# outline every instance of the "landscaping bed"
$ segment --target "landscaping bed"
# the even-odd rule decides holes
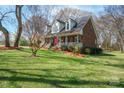
[[[18,49],[20,48],[12,47],[8,47],[0,46],[0,50],[9,50]]]

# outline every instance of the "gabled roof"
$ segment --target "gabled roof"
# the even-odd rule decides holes
[[[83,29],[87,22],[88,22],[89,19],[91,18],[91,16],[83,16],[84,17],[78,18],[74,20],[77,23],[77,26],[71,29],[72,29],[67,31],[65,29],[61,30],[59,33],[56,34],[76,34],[76,33],[80,33],[81,29]],[[58,19],[56,21],[60,21],[60,22],[65,23],[64,19],[63,21]],[[49,32],[48,35],[52,34]],[[54,21],[55,22],[55,21]]]
[[[69,31],[66,31],[65,29],[58,33],[71,33],[79,31],[84,28],[84,27],[88,21],[91,17],[92,16],[84,16],[86,17],[77,18],[79,19],[75,20],[77,22],[77,26],[73,28]]]
[[[92,16],[84,16],[86,17],[82,17],[77,20],[77,24],[78,22],[77,27],[82,27],[83,28],[88,21],[91,17]]]

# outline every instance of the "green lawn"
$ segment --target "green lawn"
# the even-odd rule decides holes
[[[106,54],[94,56],[87,56],[83,58],[77,58],[65,55],[61,52],[56,52],[44,50],[38,51],[39,57],[35,58],[31,58],[30,56],[31,54],[29,50],[23,49],[21,50],[0,50],[0,87],[35,87],[33,88],[42,87],[92,87],[124,87],[124,55],[119,52],[106,53]]]

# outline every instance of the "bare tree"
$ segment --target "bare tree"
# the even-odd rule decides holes
[[[60,9],[60,10],[56,12],[56,15],[54,19],[67,20],[69,18],[73,18],[75,20],[79,19],[84,16],[92,15],[92,13],[91,12],[83,11],[80,10],[80,9],[65,7],[67,8]]]
[[[27,11],[30,15],[30,17],[26,16],[25,15],[27,14],[24,14],[26,20],[26,21],[24,25],[24,30],[23,28],[25,36],[27,36],[29,41],[29,47],[31,48],[32,52],[32,56],[36,56],[37,51],[44,46],[45,42],[45,36],[47,31],[46,26],[48,23],[49,25],[49,21],[47,20],[50,20],[52,16],[51,17],[51,12],[53,8],[53,6],[27,6]]]
[[[45,28],[47,21],[48,20],[46,20],[40,16],[33,16],[28,20],[26,21],[23,28],[25,29],[23,29],[25,32],[25,36],[27,36],[29,41],[29,47],[31,48],[32,52],[32,56],[36,57],[36,54],[38,50],[42,47],[43,47],[43,46],[45,42]]]
[[[112,50],[112,44],[116,43],[115,42],[116,39],[117,41],[117,37],[113,28],[113,26],[110,20],[111,20],[111,16],[107,15],[103,15],[101,16],[97,19],[95,23],[96,25],[98,35],[98,39],[99,45],[103,48],[108,50]]]
[[[22,9],[23,5],[16,5],[16,13],[15,11],[17,21],[18,23],[17,33],[14,44],[14,47],[18,47],[19,46],[19,42],[22,32]]]
[[[9,36],[9,32],[6,27],[4,27],[2,23],[4,20],[4,19],[10,17],[8,15],[11,13],[13,13],[13,11],[8,11],[4,13],[0,12],[0,31],[2,31],[5,37],[5,45],[6,47],[10,47],[10,41],[9,38],[10,40]]]
[[[118,39],[120,47],[121,52],[124,52],[124,26],[123,28],[124,24],[124,9],[122,7],[124,6],[108,6],[104,8],[106,9],[105,10],[107,13],[111,18],[110,22],[109,23],[113,25],[114,30],[112,31],[115,31],[117,36],[118,36]]]

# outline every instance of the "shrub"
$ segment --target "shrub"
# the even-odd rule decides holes
[[[20,46],[28,46],[28,41],[24,39],[20,39]]]
[[[74,47],[73,52],[76,53],[80,53],[81,51],[81,46],[79,45],[74,45]]]
[[[103,50],[101,48],[97,48],[97,54],[99,54],[103,53]]]
[[[74,50],[74,46],[70,45],[69,47],[68,45],[68,51],[73,52]]]
[[[91,48],[85,48],[85,51],[83,51],[87,54],[91,54],[92,51]]]
[[[100,54],[104,51],[100,48],[94,48],[86,47],[81,49],[81,53],[88,54]]]
[[[101,48],[92,48],[92,54],[101,54],[103,51]]]
[[[68,49],[67,45],[62,45],[61,48],[62,51],[67,51]]]
[[[64,51],[69,51],[75,53],[89,54],[100,54],[104,51],[100,48],[96,48],[86,47],[80,47],[82,46],[75,44],[77,45],[72,45],[74,46],[70,45],[71,46],[64,45],[61,46],[61,50]]]

